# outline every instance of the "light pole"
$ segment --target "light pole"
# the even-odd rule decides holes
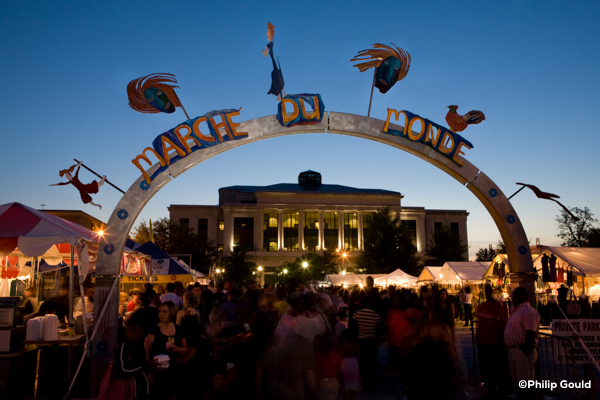
[[[262,270],[263,270],[262,266],[258,266],[258,269],[257,267],[259,274],[259,286],[263,286],[261,285],[262,281]]]

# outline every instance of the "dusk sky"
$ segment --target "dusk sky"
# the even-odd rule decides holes
[[[464,157],[488,175],[508,197],[518,189],[516,182],[530,183],[559,196],[563,205],[589,208],[600,218],[599,156],[600,140],[597,125],[600,85],[600,1],[502,1],[276,2],[127,1],[79,2],[4,1],[0,3],[0,85],[6,103],[0,110],[0,133],[2,140],[0,204],[18,201],[34,208],[81,210],[107,222],[122,194],[106,184],[93,198],[103,209],[83,204],[73,186],[49,187],[66,179],[57,175],[77,158],[125,191],[141,174],[131,162],[159,134],[187,120],[180,108],[173,114],[141,114],[129,108],[126,87],[130,80],[156,72],[172,73],[178,78],[178,96],[192,119],[213,110],[243,107],[236,123],[277,113],[276,96],[269,95],[271,62],[260,53],[266,46],[267,21],[275,25],[274,49],[285,78],[285,93],[321,93],[326,110],[366,115],[373,72],[360,73],[349,60],[375,43],[393,43],[410,53],[413,61],[407,76],[386,94],[374,92],[371,117],[384,120],[387,107],[407,110],[445,126],[446,105],[457,104],[459,114],[481,109],[487,120],[460,133],[475,146]],[[443,172],[419,158],[386,145],[362,139],[329,134],[301,134],[244,145],[205,162],[172,181],[154,197],[140,215],[137,221],[167,217],[169,204],[217,204],[219,187],[235,185],[265,185],[297,181],[298,173],[309,169],[321,172],[324,183],[398,191],[404,195],[402,206],[468,210],[468,235],[471,259],[478,248],[497,243],[501,236],[488,212],[469,190]],[[525,190],[510,200],[522,221],[531,244],[560,245],[555,217],[560,207]],[[82,169],[80,179],[85,183],[97,178]]]

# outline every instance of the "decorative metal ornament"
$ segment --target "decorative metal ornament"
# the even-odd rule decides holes
[[[350,62],[361,61],[354,65],[361,73],[371,68],[375,68],[374,86],[378,88],[381,93],[386,93],[397,82],[405,78],[409,70],[411,61],[410,54],[392,43],[393,47],[378,43],[372,45],[373,49],[361,50]]]
[[[161,112],[168,113],[173,113],[176,107],[182,107],[179,99],[174,89],[179,87],[172,84],[177,82],[174,75],[166,73],[156,73],[132,80],[127,86],[127,91],[130,107],[135,110],[142,113],[157,113]]]

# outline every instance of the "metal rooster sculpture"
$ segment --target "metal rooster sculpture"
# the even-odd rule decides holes
[[[457,113],[458,106],[456,105],[447,106],[449,110],[445,118],[452,132],[460,132],[466,129],[468,125],[473,124],[478,124],[484,120],[485,120],[485,116],[483,112],[474,110],[469,112],[462,116]]]

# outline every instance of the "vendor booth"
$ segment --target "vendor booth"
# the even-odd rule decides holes
[[[352,274],[340,275],[330,274],[325,276],[325,281],[329,282],[333,285],[338,286],[348,286],[361,285],[366,286],[366,278],[370,276],[375,280],[382,277],[386,276],[388,274]]]
[[[600,248],[560,247],[545,247],[541,254],[540,253],[534,261],[534,267],[538,275],[538,291],[551,294],[556,294],[556,289],[563,284],[573,289],[574,293],[578,296],[585,291],[589,296],[600,290]]]
[[[433,283],[435,279],[439,274],[442,268],[443,267],[435,266],[425,266],[422,271],[417,280],[417,283],[424,284]]]
[[[483,283],[483,276],[489,265],[487,262],[446,262],[442,267],[433,282],[444,285],[450,285],[451,291],[457,291],[467,284],[477,285]]]
[[[134,246],[135,251],[145,254],[151,257],[152,269],[152,283],[155,285],[164,285],[168,283],[177,281],[182,282],[184,286],[196,282],[197,278],[202,278],[196,275],[200,274],[183,264],[178,263],[175,259],[171,257],[154,243],[150,241],[142,245]],[[132,286],[139,286],[141,282],[128,282],[124,279],[122,283],[132,283]]]
[[[401,270],[402,269],[397,269],[391,273],[382,277],[375,278],[375,285],[386,287],[391,285],[398,286],[406,286],[404,287],[412,286],[416,286],[418,277],[410,275]]]

